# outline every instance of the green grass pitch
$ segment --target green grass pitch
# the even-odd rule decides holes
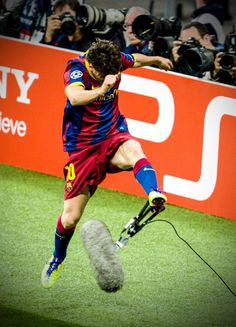
[[[203,263],[189,247],[177,237],[173,229],[169,224],[160,221],[147,226],[130,240],[128,245],[119,252],[125,276],[125,282],[122,290],[111,294],[101,291],[98,287],[80,238],[80,222],[68,250],[68,255],[62,268],[60,277],[54,288],[48,290],[41,287],[40,282],[41,270],[51,254],[53,247],[55,222],[63,207],[63,180],[58,178],[4,165],[0,165],[0,318],[1,327],[11,326],[34,327],[196,327],[236,327],[236,299],[207,265]],[[183,238],[210,264],[232,289],[236,293],[236,222],[170,205],[158,216],[173,223],[179,234]],[[102,219],[108,226],[115,241],[118,237],[120,232],[129,219],[137,214],[146,201],[142,198],[99,188],[89,203],[85,211],[82,222],[91,218]]]

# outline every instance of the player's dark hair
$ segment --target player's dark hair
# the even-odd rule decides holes
[[[96,71],[97,71],[104,77],[109,74],[116,74],[120,71],[121,67],[121,63],[122,63],[120,50],[118,46],[114,43],[112,41],[108,40],[97,39],[96,42],[93,42],[87,53],[86,58]]]

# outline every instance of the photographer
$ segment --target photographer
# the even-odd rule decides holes
[[[126,14],[124,23],[125,35],[127,45],[123,52],[128,54],[135,53],[142,53],[146,55],[150,55],[152,51],[153,46],[152,41],[147,41],[138,39],[133,32],[132,27],[133,21],[138,17],[141,15],[150,15],[149,11],[144,8],[140,7],[137,7],[133,6],[135,7],[130,7]]]
[[[236,86],[236,35],[234,29],[233,30],[233,31],[229,33],[226,37],[225,43],[224,46],[224,52],[220,52],[217,56],[215,62],[215,67],[212,78],[216,81],[226,84]]]
[[[144,53],[147,55],[155,55],[171,59],[170,56],[173,40],[177,39],[180,33],[181,29],[181,22],[178,17],[162,18],[159,19],[152,15],[144,14],[139,14],[133,21],[130,30],[130,39],[132,36],[133,44],[137,47],[133,49],[137,52],[138,51],[137,46],[142,50],[138,52]]]
[[[89,34],[85,29],[80,28],[77,22],[76,17],[79,10],[79,5],[77,0],[58,0],[55,4],[53,10],[53,14],[48,17],[46,31],[42,41],[42,43],[59,47],[64,48],[75,50],[83,52],[87,50],[91,44],[95,39],[94,35],[90,30]]]
[[[19,38],[20,30],[20,14],[25,1],[23,0],[19,0],[11,1],[5,0],[7,1],[0,1],[1,5],[0,6],[0,34],[3,35],[12,37],[17,38]]]
[[[208,80],[215,80],[216,68],[217,63],[220,59],[221,53],[217,53],[220,49],[215,45],[213,43],[206,26],[198,22],[192,22],[183,28],[182,28],[179,39],[173,42],[172,55],[173,60],[174,64],[174,71],[187,74],[199,77]],[[191,64],[187,63],[192,60]],[[201,60],[201,58],[203,62],[197,62]],[[189,49],[192,49],[190,54]]]
[[[85,4],[84,5],[80,5],[77,11],[76,20],[80,28],[84,31],[86,35],[92,35],[97,38],[102,39],[110,40],[117,44],[121,51],[125,48],[126,45],[124,37],[123,28],[125,16],[127,9],[125,8],[119,9],[109,8],[107,9],[89,5]]]

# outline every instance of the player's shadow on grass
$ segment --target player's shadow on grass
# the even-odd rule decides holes
[[[63,321],[48,318],[37,315],[24,311],[8,308],[1,306],[0,307],[0,317],[1,327],[20,327],[18,326],[27,327],[74,327],[83,327],[80,325],[74,324],[70,324]]]

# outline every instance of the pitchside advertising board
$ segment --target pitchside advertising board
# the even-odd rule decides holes
[[[156,169],[160,185],[167,194],[169,203],[215,215],[236,220],[236,88],[148,67],[149,68],[130,69],[123,74],[119,93],[121,111],[126,115],[131,133],[139,139],[147,156]],[[12,39],[0,37],[0,162],[56,176],[63,177],[62,169],[67,157],[62,148],[61,129],[65,98],[63,76],[66,62],[78,53]],[[100,186],[145,197],[143,190],[134,179],[132,172],[125,172],[109,176]]]

